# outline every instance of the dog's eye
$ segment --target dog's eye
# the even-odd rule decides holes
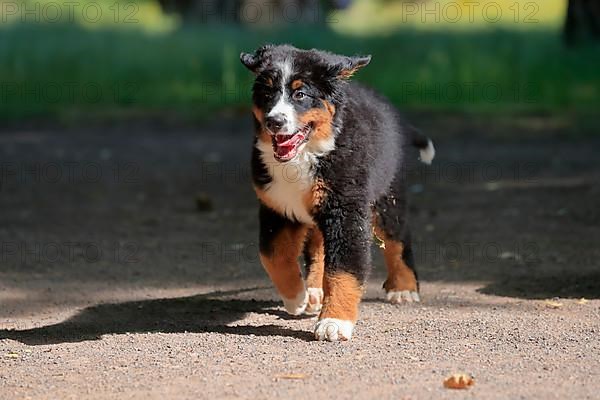
[[[305,98],[306,96],[306,94],[304,92],[300,91],[295,91],[292,96],[294,100],[301,100]]]

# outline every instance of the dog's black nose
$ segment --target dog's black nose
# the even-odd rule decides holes
[[[285,125],[286,121],[284,116],[280,114],[274,116],[266,118],[265,122],[266,128],[274,134],[278,133],[282,128]]]

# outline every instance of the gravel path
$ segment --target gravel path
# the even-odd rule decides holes
[[[23,129],[0,132],[0,399],[35,399],[294,398],[324,399],[361,398],[422,399],[491,398],[594,399],[600,389],[600,209],[598,139],[587,137],[564,138],[559,129],[546,136],[547,126],[519,121],[510,139],[493,132],[478,136],[486,127],[464,121],[431,121],[424,117],[422,123],[436,140],[439,157],[431,168],[416,166],[411,175],[411,222],[422,280],[422,303],[395,307],[382,301],[383,263],[375,248],[374,267],[353,341],[342,343],[320,343],[312,340],[313,317],[286,317],[256,256],[256,206],[248,181],[248,167],[249,127],[244,121],[200,130],[150,128],[145,125],[88,130]],[[475,387],[464,391],[444,389],[443,378],[458,371],[474,375]]]

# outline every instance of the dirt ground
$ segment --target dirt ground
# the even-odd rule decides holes
[[[598,399],[600,375],[600,137],[570,133],[564,121],[543,117],[521,117],[509,122],[473,121],[464,115],[437,119],[418,114],[413,121],[435,139],[438,155],[432,167],[414,165],[410,178],[411,220],[422,289],[422,303],[398,306],[386,305],[381,287],[385,275],[381,257],[374,245],[373,269],[353,341],[326,344],[312,340],[313,317],[287,317],[258,261],[256,204],[249,182],[250,125],[245,118],[202,128],[180,128],[147,122],[90,129],[17,128],[0,131],[0,399],[65,399],[266,398],[351,399],[359,398],[430,399],[484,398],[489,399]],[[457,371],[474,375],[476,384],[464,392],[442,388],[444,377]]]

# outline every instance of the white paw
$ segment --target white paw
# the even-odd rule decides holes
[[[355,324],[351,321],[332,318],[325,318],[318,321],[315,327],[315,338],[320,341],[341,341],[348,340],[351,338]]]
[[[306,308],[306,313],[317,313],[321,310],[324,293],[322,288],[313,288],[309,287],[307,290],[308,294],[308,304]]]
[[[289,299],[283,298],[284,307],[289,314],[294,315],[298,315],[302,314],[305,310],[307,306],[308,302],[308,296],[306,290],[302,290],[294,299]]]
[[[404,291],[388,291],[386,297],[389,303],[398,304],[408,302],[408,303],[413,302],[420,302],[420,297],[418,293],[413,291],[404,290]]]

